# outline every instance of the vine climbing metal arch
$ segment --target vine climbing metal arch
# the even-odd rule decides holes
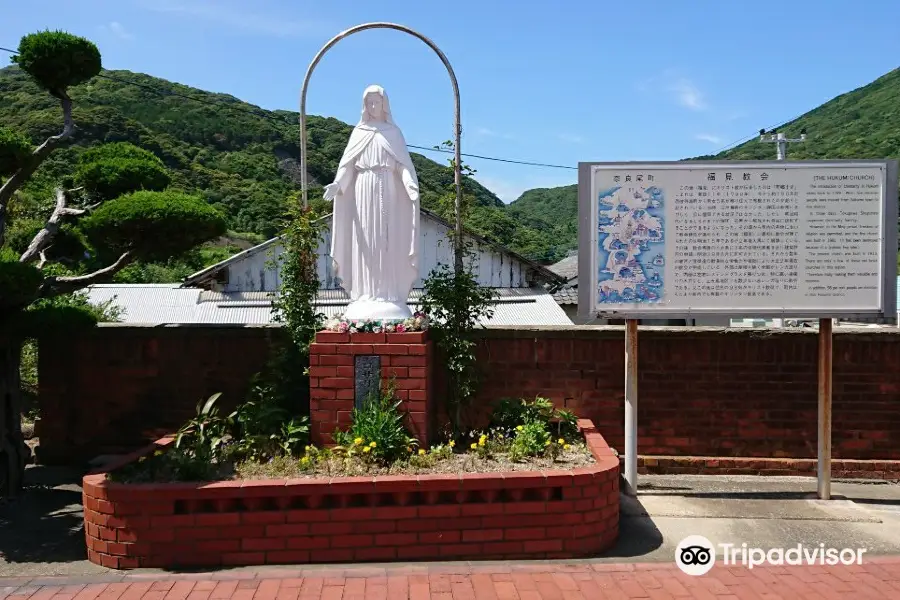
[[[302,188],[302,199],[304,208],[308,206],[307,141],[306,118],[306,102],[308,86],[312,74],[325,53],[341,40],[355,33],[370,29],[392,29],[407,33],[419,39],[429,46],[440,58],[447,70],[450,77],[454,95],[455,126],[454,131],[454,150],[455,154],[454,167],[454,178],[456,195],[455,202],[455,268],[459,271],[462,267],[462,196],[461,158],[460,144],[461,140],[460,96],[456,75],[447,57],[433,41],[415,30],[402,25],[385,22],[374,22],[354,26],[338,34],[322,47],[310,63],[302,84],[300,103],[301,184]]]

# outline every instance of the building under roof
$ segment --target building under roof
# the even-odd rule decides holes
[[[182,284],[120,284],[94,285],[86,291],[92,303],[109,302],[121,311],[120,320],[133,323],[176,324],[201,323],[262,324],[273,322],[272,301],[281,284],[279,257],[283,251],[282,239],[274,238],[191,275]],[[481,286],[493,288],[499,297],[492,316],[482,325],[531,326],[569,325],[573,323],[548,290],[563,284],[564,280],[547,268],[474,234],[466,234],[473,251],[472,266]],[[418,309],[424,279],[441,264],[452,264],[451,225],[434,213],[422,209],[420,276],[408,300],[411,309]],[[334,274],[330,255],[331,235],[329,214],[329,223],[318,250],[318,273],[321,284],[316,304],[320,311],[328,317],[340,315],[349,303],[349,298]]]

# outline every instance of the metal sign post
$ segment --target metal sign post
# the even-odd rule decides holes
[[[832,405],[832,363],[833,359],[832,342],[832,330],[833,322],[831,318],[820,318],[818,333],[818,352],[817,356],[818,376],[817,483],[817,495],[819,499],[828,500],[831,496],[832,429],[831,425]],[[766,131],[760,130],[760,141],[776,143],[778,161],[786,160],[788,143],[806,142],[806,131],[802,129],[800,138],[790,140],[782,133],[772,132],[766,139]]]
[[[818,453],[817,476],[817,494],[819,499],[829,500],[831,496],[831,466],[832,444],[832,364],[833,360],[832,343],[832,318],[822,318],[819,323],[818,340]]]
[[[638,319],[626,319],[625,336],[625,479],[627,484],[625,493],[632,496],[637,496],[637,464],[638,460],[637,451],[638,429],[637,425],[638,413]]]

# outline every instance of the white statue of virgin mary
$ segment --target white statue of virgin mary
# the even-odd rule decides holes
[[[324,198],[333,201],[332,243],[331,252],[336,274],[352,301],[343,316],[347,319],[405,319],[412,315],[407,304],[408,296],[418,276],[419,240],[419,192],[417,176],[402,133],[393,121],[387,95],[381,87],[372,85],[365,90],[361,119],[353,131],[340,162],[334,182],[325,187]]]

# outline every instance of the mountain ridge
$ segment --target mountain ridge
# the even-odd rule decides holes
[[[232,230],[269,238],[279,233],[287,204],[300,191],[299,113],[285,110],[270,111],[225,94],[210,92],[144,74],[121,70],[107,71],[70,91],[74,106],[73,115],[77,130],[72,142],[52,153],[23,191],[40,201],[52,197],[51,188],[74,171],[74,165],[85,148],[101,142],[127,141],[154,152],[173,173],[173,187],[200,195],[226,213]],[[469,208],[466,227],[531,259],[551,263],[556,257],[550,239],[542,232],[518,223],[507,212],[507,206],[492,191],[468,176],[462,183]],[[27,133],[36,144],[61,129],[61,117],[57,101],[39,88],[16,65],[0,69],[0,124]],[[322,184],[332,180],[352,127],[335,118],[308,115],[308,139],[310,200],[319,201]],[[453,169],[415,152],[411,153],[419,178],[423,206],[452,220]]]

